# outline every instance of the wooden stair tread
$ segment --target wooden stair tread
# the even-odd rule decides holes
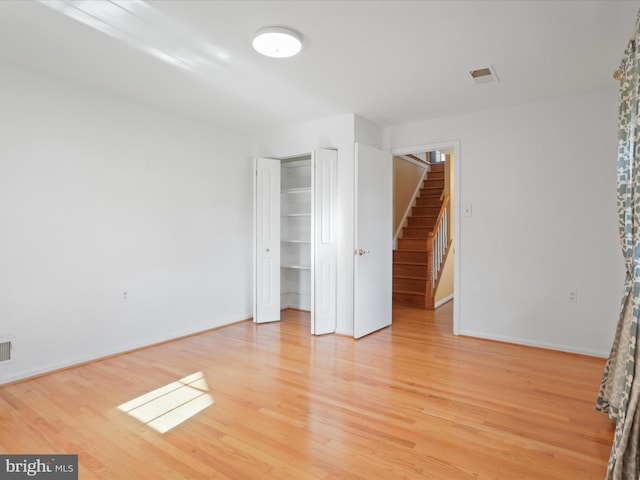
[[[391,277],[395,280],[426,280],[428,279],[428,275],[426,271],[422,272],[416,273],[393,273]]]
[[[428,278],[426,271],[424,276],[416,276],[401,274],[393,274],[393,279],[400,279],[421,280],[427,280]]]
[[[425,294],[423,291],[421,294],[421,292],[402,290],[395,290],[395,289],[391,292],[394,293],[406,295],[424,296]]]

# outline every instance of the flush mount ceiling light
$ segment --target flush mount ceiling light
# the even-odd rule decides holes
[[[302,47],[302,36],[298,33],[290,29],[283,27],[266,27],[256,32],[252,44],[253,48],[259,53],[266,56],[277,58],[284,58],[291,57],[299,53]]]

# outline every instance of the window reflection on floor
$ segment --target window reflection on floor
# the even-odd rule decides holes
[[[209,393],[209,388],[202,372],[197,372],[145,394],[119,406],[119,409],[160,432],[165,433],[208,407],[214,403],[213,397]]]

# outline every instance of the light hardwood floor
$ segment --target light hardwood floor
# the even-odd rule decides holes
[[[613,429],[607,417],[593,409],[605,360],[451,335],[451,304],[433,312],[407,307],[395,308],[393,326],[356,341],[345,336],[310,336],[308,315],[288,310],[280,323],[257,325],[247,322],[0,388],[0,453],[78,453],[80,479],[348,479],[386,480],[399,479],[601,480],[604,476]],[[117,407],[146,393],[200,372],[204,380],[187,379],[168,388],[156,405],[150,401],[136,414],[171,419],[206,406],[209,394],[213,403],[163,434]],[[177,389],[189,394],[176,401]]]

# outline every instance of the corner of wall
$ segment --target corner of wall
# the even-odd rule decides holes
[[[375,148],[382,149],[383,141],[383,130],[381,126],[374,122],[354,113],[354,134],[355,142],[366,144]]]

